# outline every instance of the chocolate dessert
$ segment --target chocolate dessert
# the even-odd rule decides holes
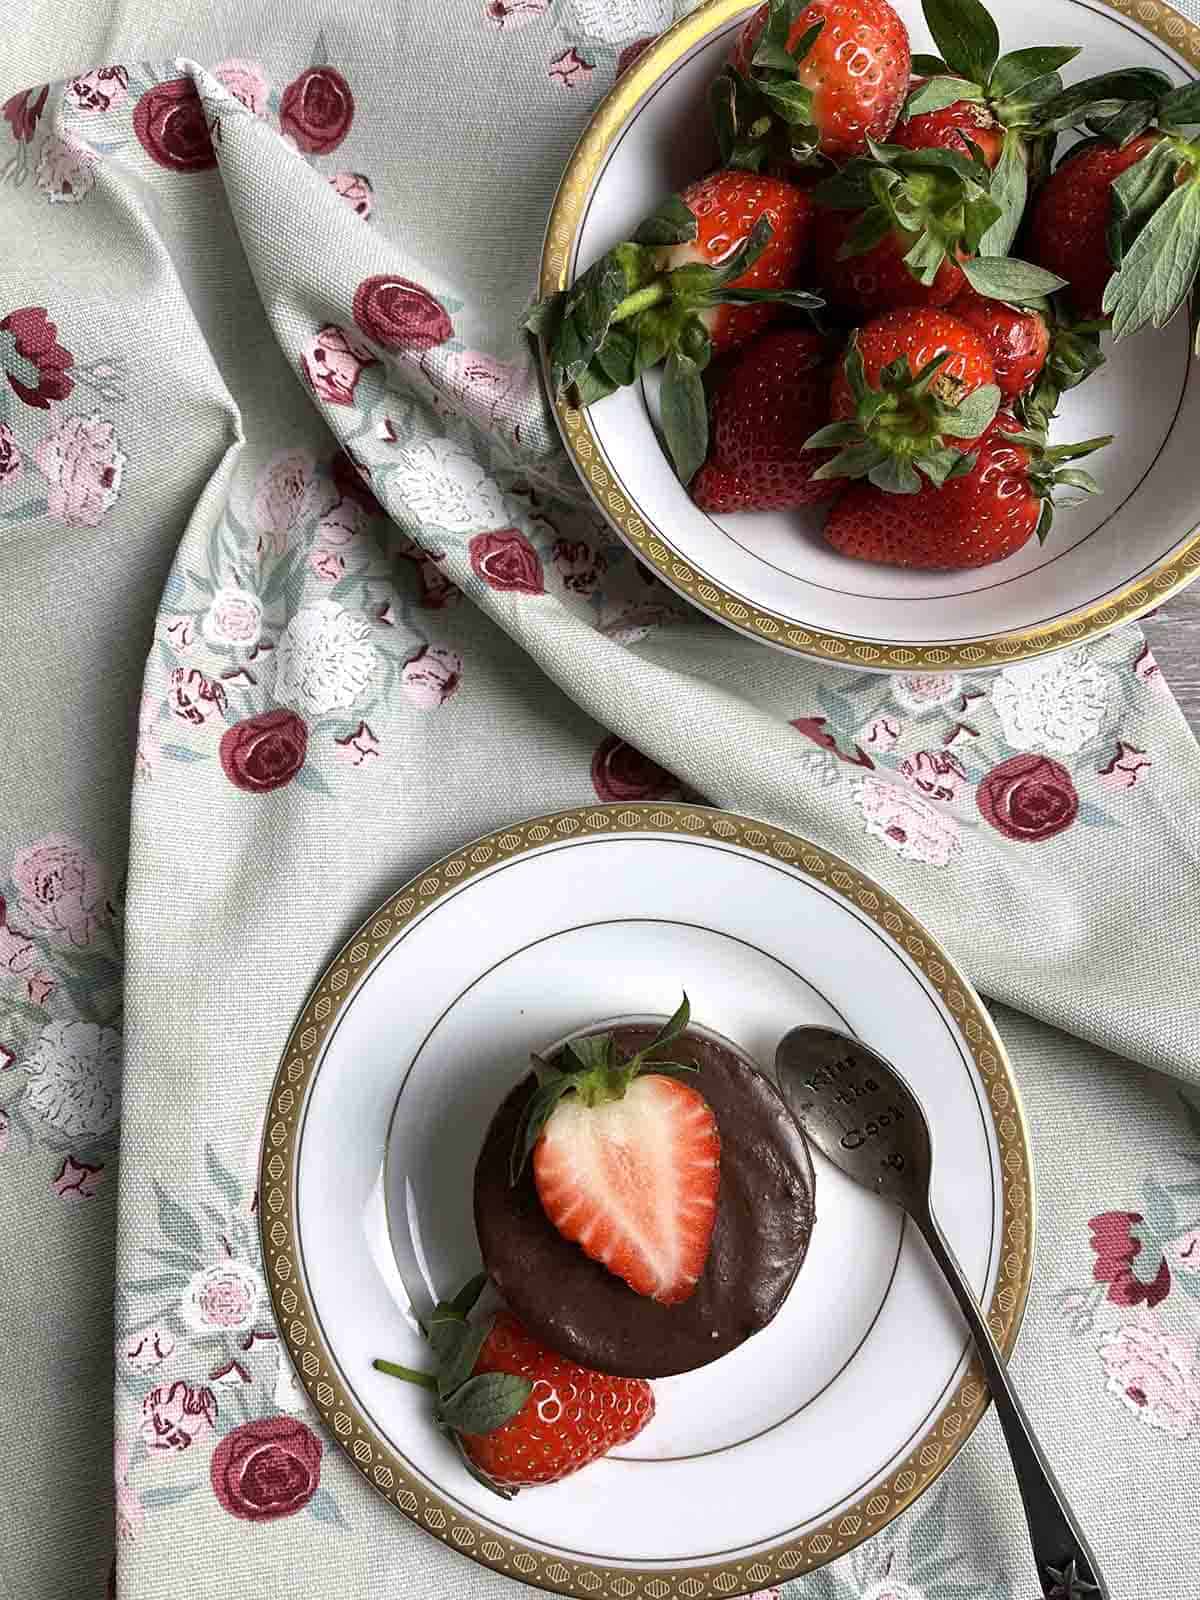
[[[725,1355],[767,1324],[778,1311],[805,1256],[814,1220],[814,1173],[806,1141],[775,1086],[745,1059],[706,1036],[687,1030],[670,1042],[671,1061],[699,1069],[677,1075],[707,1100],[719,1130],[719,1184],[707,1258],[695,1284],[678,1303],[665,1303],[635,1289],[556,1228],[548,1217],[529,1161],[512,1183],[514,1141],[539,1082],[532,1072],[509,1093],[490,1125],[476,1168],[474,1202],[477,1233],[486,1270],[510,1307],[537,1338],[586,1367],[618,1375],[657,1378],[692,1370]],[[645,1049],[655,1036],[655,1027],[639,1024],[613,1029],[616,1046],[626,1056]]]

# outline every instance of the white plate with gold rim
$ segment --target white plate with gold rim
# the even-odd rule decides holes
[[[634,1443],[563,1483],[503,1501],[472,1480],[430,1421],[428,1394],[374,1372],[374,1357],[429,1365],[412,1313],[478,1270],[471,1204],[473,1166],[490,1117],[536,1050],[603,1016],[664,1014],[687,986],[698,1022],[734,1041],[767,1069],[781,1034],[798,1021],[825,1022],[856,1033],[898,1063],[927,1105],[936,1145],[936,1206],[1006,1349],[1015,1341],[1032,1267],[1032,1202],[1027,1134],[1003,1049],[972,990],[934,941],[882,890],[824,851],[769,826],[704,808],[647,804],[590,808],[529,821],[467,847],[396,892],[344,947],[314,989],[294,1029],[271,1092],[261,1172],[263,1253],[280,1328],[310,1398],[353,1463],[391,1502],[452,1547],[493,1568],[561,1593],[689,1600],[751,1592],[826,1562],[885,1525],[936,1477],[970,1433],[987,1400],[944,1285],[900,1215],[817,1159],[817,1219],[808,1256],[776,1321],[730,1355],[694,1373],[656,1383],[657,1417]]]
[[[819,532],[824,510],[714,517],[697,509],[676,479],[654,431],[652,385],[618,391],[583,414],[561,403],[555,409],[564,440],[587,488],[616,531],[661,578],[694,604],[730,627],[781,648],[860,669],[976,668],[1023,659],[1100,634],[1158,604],[1200,573],[1200,482],[1193,444],[1200,426],[1200,372],[1191,357],[1187,318],[1181,315],[1165,329],[1107,346],[1108,366],[1065,398],[1054,436],[1060,442],[1113,433],[1116,441],[1090,463],[1105,494],[1059,514],[1045,546],[1035,539],[1006,561],[974,571],[920,573],[849,561],[827,547]],[[746,0],[711,0],[647,48],[599,106],[568,165],[551,214],[541,266],[540,294],[564,287],[673,193],[717,161],[705,107],[706,87],[723,63],[737,29],[754,6]],[[1112,7],[1099,0],[1014,0],[1000,15],[1003,48],[1073,43],[1083,52],[1065,73],[1068,80],[1127,65],[1153,65],[1182,83],[1200,66],[1200,29],[1161,1]],[[917,0],[893,0],[910,30],[914,51],[933,48]]]

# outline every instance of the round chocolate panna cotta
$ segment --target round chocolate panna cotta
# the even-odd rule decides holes
[[[501,1295],[530,1332],[561,1353],[590,1368],[624,1376],[660,1378],[692,1370],[725,1355],[768,1324],[780,1308],[803,1261],[814,1221],[814,1171],[806,1140],[775,1086],[746,1058],[713,1039],[689,1029],[670,1044],[670,1059],[698,1067],[684,1079],[706,1098],[715,1116],[722,1146],[716,1217],[706,1265],[691,1296],[670,1306],[639,1294],[559,1232],[544,1213],[529,1161],[514,1186],[510,1181],[510,1156],[522,1111],[537,1086],[532,1072],[511,1091],[492,1120],[477,1163],[474,1188],[475,1222],[484,1265]],[[644,1048],[658,1032],[654,1025],[631,1024],[589,1032],[613,1032],[623,1056]]]

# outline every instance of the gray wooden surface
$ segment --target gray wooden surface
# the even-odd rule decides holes
[[[1141,625],[1166,679],[1194,730],[1200,736],[1200,582],[1196,582],[1161,608],[1156,615],[1143,619]]]

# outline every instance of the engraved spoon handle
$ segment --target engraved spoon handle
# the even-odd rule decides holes
[[[912,1214],[946,1278],[973,1336],[1011,1456],[1027,1520],[1032,1548],[1046,1600],[1110,1600],[1109,1592],[1081,1530],[1069,1508],[1008,1375],[1006,1365],[965,1275],[930,1208]]]

